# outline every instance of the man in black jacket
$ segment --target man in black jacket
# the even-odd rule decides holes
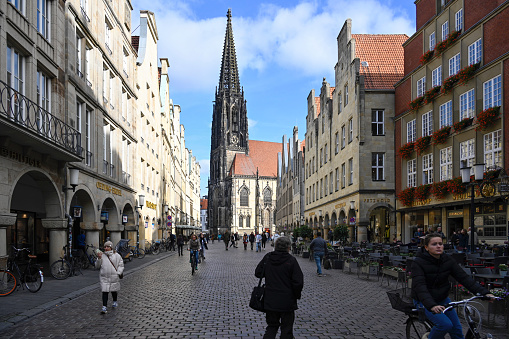
[[[298,309],[297,300],[301,298],[301,292],[303,288],[303,274],[297,260],[289,253],[291,246],[291,240],[287,237],[279,237],[275,244],[275,250],[265,255],[256,267],[255,274],[256,278],[265,277],[265,286],[264,305],[266,312],[266,318],[267,326],[263,339],[275,338],[279,327],[281,327],[281,338],[293,339],[293,325],[295,317],[295,310]]]

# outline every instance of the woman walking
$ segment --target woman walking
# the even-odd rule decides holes
[[[111,292],[113,299],[112,307],[117,309],[118,305],[117,298],[120,287],[120,280],[119,275],[122,275],[124,270],[124,265],[122,257],[112,249],[113,245],[111,241],[104,242],[104,252],[98,252],[98,259],[95,264],[96,269],[100,269],[100,282],[102,293],[102,298],[103,304],[101,314],[107,314],[108,293]]]
[[[179,256],[183,256],[183,252],[184,240],[182,235],[179,235],[177,238],[177,242],[178,254]]]

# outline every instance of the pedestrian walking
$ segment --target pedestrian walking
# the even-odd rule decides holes
[[[262,238],[261,243],[263,244],[261,245],[263,249],[265,249],[267,238],[265,231],[264,233],[263,231],[261,236]]]
[[[317,238],[313,239],[310,245],[310,250],[313,251],[313,255],[317,266],[317,274],[320,278],[321,277],[323,276],[321,266],[326,250],[326,246],[327,246],[326,242],[321,236],[321,232],[317,232]]]
[[[124,265],[122,257],[112,249],[113,245],[111,241],[106,241],[104,244],[104,252],[97,252],[98,259],[95,264],[95,269],[100,269],[100,282],[102,294],[102,300],[103,304],[101,314],[106,314],[107,312],[108,295],[111,291],[113,301],[112,307],[117,309],[118,305],[117,299],[120,288],[120,280],[119,275],[122,275],[124,270]]]
[[[273,244],[272,242],[273,246],[274,246],[275,243],[278,238],[280,237],[279,232],[276,231],[273,236],[272,238],[273,240]],[[275,251],[275,246],[274,249]]]
[[[184,240],[182,235],[180,234],[177,238],[177,244],[178,254],[179,256],[183,256],[183,252]]]
[[[251,232],[251,234],[249,236],[249,240],[251,248],[252,251],[253,249],[255,240],[255,236],[253,232]]]
[[[176,238],[175,234],[171,233],[173,234],[170,234],[170,250],[176,251],[175,250],[175,246]]]
[[[235,248],[237,247],[235,243],[235,234],[232,233],[230,238],[231,243],[229,247],[233,247],[232,246]]]
[[[270,339],[275,338],[279,328],[281,328],[281,339],[293,339],[293,326],[295,318],[295,310],[298,309],[297,300],[301,298],[301,294],[303,287],[303,274],[297,260],[289,253],[291,246],[291,240],[287,237],[279,237],[275,242],[275,251],[267,253],[264,257],[258,264],[255,270],[255,277],[260,278],[265,277],[265,283],[264,306],[266,313],[266,320],[267,326],[263,339]]]
[[[201,233],[199,239],[200,244],[203,255],[203,259],[205,259],[205,252],[206,248],[208,251],[208,246],[207,244],[208,242],[203,233]]]
[[[227,230],[223,235],[223,239],[225,246],[226,251],[228,251],[228,244],[230,240],[230,234]]]
[[[255,236],[256,246],[256,252],[261,252],[262,248],[261,246],[262,242],[262,235],[260,235],[257,231],[256,233],[256,238]]]
[[[461,229],[461,230],[459,233],[459,237],[458,252],[463,252],[467,250],[467,247],[469,243],[469,237],[466,230],[465,229]]]
[[[247,245],[249,240],[248,237],[247,233],[244,233],[243,238],[244,251],[245,250],[247,250]]]

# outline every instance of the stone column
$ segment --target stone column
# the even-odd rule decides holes
[[[106,228],[110,233],[110,238],[112,242],[114,247],[115,247],[120,240],[122,235],[121,233],[124,229],[124,225],[122,224],[108,224],[107,223]]]
[[[50,239],[49,248],[49,262],[50,264],[59,259],[61,255],[63,246],[67,245],[67,230],[68,226],[67,223],[67,219],[63,218],[48,218],[46,219],[42,219],[42,223],[43,227],[49,229],[49,241]]]
[[[0,257],[3,256],[7,256],[9,252],[7,246],[7,227],[9,227],[15,224],[16,222],[17,215],[14,213],[1,213],[0,216]]]
[[[81,222],[80,225],[81,229],[85,230],[86,242],[87,244],[96,246],[97,247],[102,247],[103,244],[99,244],[99,232],[102,228],[103,223],[91,222]]]

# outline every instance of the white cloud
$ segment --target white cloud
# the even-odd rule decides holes
[[[255,120],[249,119],[248,117],[248,127],[250,128],[254,128],[257,124],[258,122]]]
[[[385,2],[384,4],[379,0],[360,0],[356,1],[330,0],[324,5],[316,1],[308,0],[287,8],[271,5],[261,5],[258,14],[253,17],[238,17],[234,15],[232,21],[241,78],[244,70],[250,69],[262,72],[273,67],[284,68],[300,74],[321,78],[325,72],[329,75],[337,60],[337,44],[336,39],[347,17],[352,18],[354,33],[401,33],[412,34],[414,29],[411,20]],[[159,57],[169,57],[172,86],[178,87],[180,91],[209,91],[218,84],[220,66],[226,23],[225,16],[207,19],[196,19],[188,2],[173,1],[169,7],[167,1],[160,0],[136,1],[134,6],[143,6],[155,12],[159,36]],[[133,17],[138,16],[137,12],[133,12]]]
[[[200,170],[200,177],[203,178],[208,178],[210,170],[210,163],[209,159],[203,159],[198,161],[200,165],[201,169]]]

